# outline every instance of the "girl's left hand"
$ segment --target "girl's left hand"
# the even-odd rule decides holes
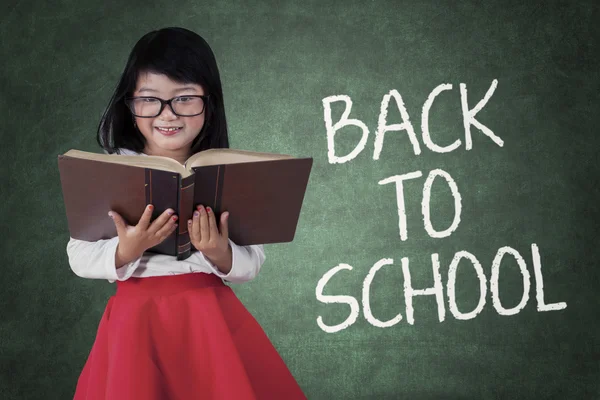
[[[188,229],[190,236],[190,241],[195,248],[200,251],[214,264],[218,267],[221,272],[227,273],[231,270],[232,264],[232,251],[229,243],[228,232],[228,212],[222,213],[220,220],[220,228],[217,230],[216,218],[212,209],[199,205],[195,211],[192,219],[188,221]]]

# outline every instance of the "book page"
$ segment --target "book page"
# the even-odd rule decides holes
[[[273,153],[257,152],[224,148],[218,149],[209,149],[195,154],[186,161],[185,166],[188,170],[194,167],[226,164],[230,164],[250,162],[256,162],[273,160],[294,158],[293,156],[289,155]]]
[[[65,156],[111,163],[155,169],[173,172],[181,174],[183,178],[191,175],[191,171],[185,169],[185,167],[177,161],[167,157],[157,156],[144,156],[112,154],[104,154],[94,153],[72,149],[65,153]]]

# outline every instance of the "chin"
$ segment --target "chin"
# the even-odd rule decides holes
[[[180,150],[183,148],[190,147],[192,141],[184,140],[180,139],[178,140],[168,140],[157,143],[157,147],[166,150],[173,151]]]

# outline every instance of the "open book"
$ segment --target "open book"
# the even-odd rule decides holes
[[[229,238],[237,244],[242,245],[291,242],[294,237],[313,161],[311,157],[299,158],[288,155],[228,149],[209,149],[192,155],[183,165],[169,157],[108,154],[71,150],[57,157],[67,220],[71,237],[81,240],[92,241],[111,238],[117,235],[113,222],[107,214],[111,209],[117,212],[131,225],[137,224],[147,204],[154,204],[153,220],[168,208],[172,208],[179,217],[177,230],[168,238],[148,251],[176,256],[180,259],[186,259],[192,250],[186,223],[198,204],[212,207],[218,222],[221,212],[228,211]]]

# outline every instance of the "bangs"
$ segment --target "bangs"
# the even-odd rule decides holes
[[[139,43],[140,47],[133,52],[136,56],[131,65],[129,91],[134,91],[138,77],[143,73],[147,72],[165,75],[174,81],[181,83],[192,83],[201,85],[208,91],[207,83],[210,72],[210,68],[206,60],[210,56],[201,50],[205,47],[198,43],[198,37],[188,37],[185,32],[169,31],[160,31],[148,36],[147,40]]]

